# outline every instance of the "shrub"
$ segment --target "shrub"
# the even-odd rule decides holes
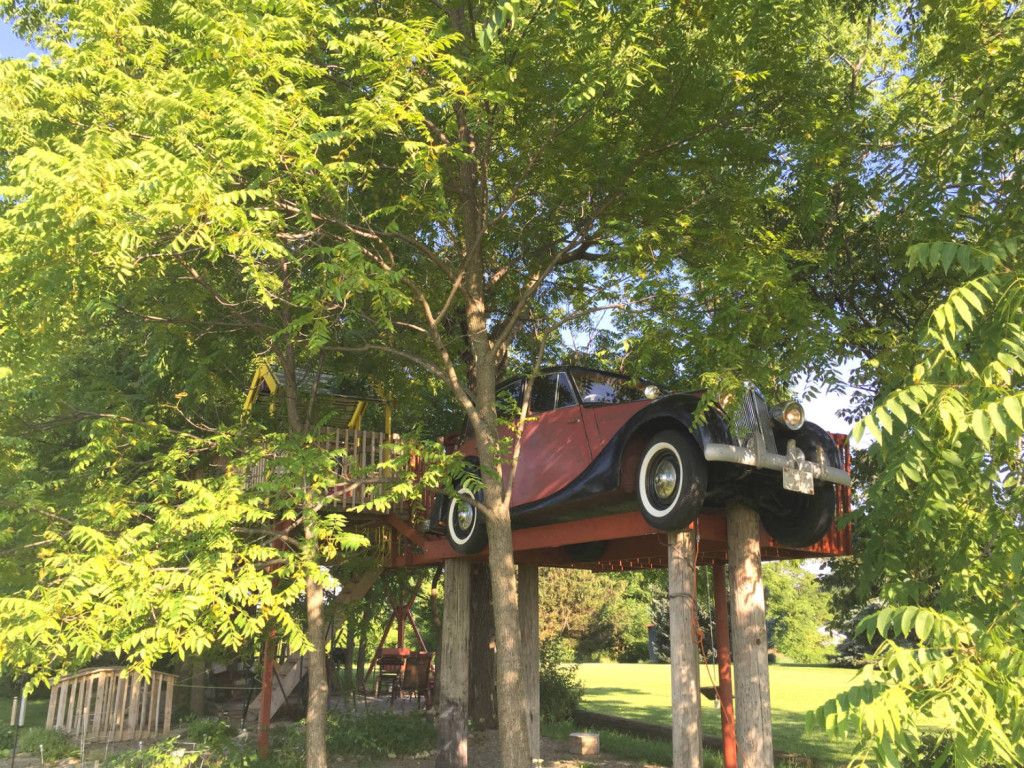
[[[126,752],[112,758],[108,765],[112,768],[188,768],[202,764],[202,749],[192,749],[190,745],[179,744],[176,737],[156,743],[144,750]]]
[[[265,764],[268,768],[300,768],[305,765],[306,746],[305,719],[285,727],[275,727],[270,730],[270,753],[266,761],[253,763],[254,768]]]
[[[381,757],[391,754],[416,754],[429,751],[436,745],[437,733],[435,726],[419,714],[403,715],[390,711],[361,714],[331,714],[329,718],[327,744],[329,753],[373,757]]]
[[[236,735],[238,731],[226,722],[212,718],[199,718],[197,719],[186,719],[183,724],[184,730],[183,740],[216,749],[226,747]]]
[[[38,756],[41,745],[46,761],[77,755],[79,751],[74,741],[58,731],[36,726],[19,728],[17,748],[18,752]],[[8,757],[13,744],[14,736],[14,727],[5,727],[0,732],[0,747]]]
[[[540,704],[542,718],[552,721],[569,720],[582,699],[584,691],[583,685],[578,676],[579,666],[573,662],[572,650],[568,642],[560,638],[552,638],[541,643],[540,650]]]

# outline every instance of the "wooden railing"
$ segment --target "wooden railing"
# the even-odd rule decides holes
[[[149,683],[137,673],[125,674],[124,668],[91,668],[58,680],[51,690],[46,727],[59,730],[79,740],[90,741],[121,741],[148,738],[166,734],[170,728],[173,693],[176,675],[152,671]]]
[[[373,487],[396,479],[396,473],[390,470],[378,471],[365,475],[366,468],[374,467],[389,458],[385,444],[397,442],[398,436],[394,435],[389,439],[385,433],[345,429],[340,429],[325,435],[324,447],[328,450],[342,449],[346,455],[339,463],[338,470],[339,482],[333,494],[339,505],[343,507],[352,507],[370,502],[374,499]]]
[[[346,508],[369,503],[375,498],[374,487],[394,481],[398,474],[391,470],[365,472],[369,468],[373,468],[390,457],[386,446],[399,440],[396,434],[389,439],[385,433],[350,429],[337,429],[324,432],[318,442],[325,451],[343,450],[345,455],[339,461],[337,467],[337,482],[331,494],[337,505]],[[267,477],[269,471],[268,464],[272,457],[267,456],[249,468],[248,485],[252,485]]]

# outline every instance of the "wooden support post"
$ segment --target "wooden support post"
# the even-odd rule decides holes
[[[518,568],[518,590],[519,618],[521,634],[521,653],[523,669],[523,683],[526,701],[527,725],[531,759],[540,759],[540,687],[539,664],[539,570],[537,565],[522,564]]]
[[[719,678],[718,693],[719,697],[723,744],[723,758],[724,768],[737,768],[735,718],[733,702],[728,600],[724,562],[714,562],[713,567],[713,581],[715,609],[716,643]]]
[[[273,692],[274,667],[276,652],[276,642],[272,636],[265,641],[263,656],[263,665],[261,685],[261,694],[257,736],[257,750],[259,757],[266,759],[269,754],[269,727],[271,715],[271,703]]]
[[[470,563],[463,559],[447,559],[445,563],[445,595],[440,657],[437,673],[439,677],[439,691],[437,708],[438,748],[435,764],[436,768],[466,768],[468,764],[468,683]]]
[[[488,564],[477,562],[471,566],[470,613],[473,618],[470,630],[469,689],[469,707],[473,715],[474,724],[481,730],[495,730],[498,726],[496,678],[496,650],[490,570]]]
[[[770,703],[766,617],[760,553],[760,524],[756,512],[743,504],[731,504],[726,509],[729,566],[732,596],[731,613],[734,642],[733,653],[736,701],[736,731],[739,759],[744,765],[773,768],[773,745]]]
[[[702,745],[700,711],[699,670],[699,655],[695,629],[696,543],[693,529],[669,533],[668,556],[668,576],[672,710],[673,768],[700,768],[702,764]]]

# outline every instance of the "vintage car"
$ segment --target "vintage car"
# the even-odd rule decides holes
[[[656,386],[634,383],[624,376],[578,367],[546,367],[533,381],[527,420],[522,428],[519,463],[512,488],[511,515],[513,528],[541,525],[639,508],[646,522],[658,530],[678,530],[688,526],[707,503],[713,507],[739,500],[757,511],[767,532],[782,545],[801,548],[820,540],[832,525],[836,506],[834,484],[850,486],[850,475],[844,470],[839,449],[829,432],[805,420],[802,406],[794,400],[769,408],[757,389],[750,385],[731,422],[727,422],[724,407],[706,409],[702,420],[694,419],[702,392],[662,393]],[[437,494],[430,524],[435,532],[444,532],[455,551],[468,555],[486,547],[485,527],[467,483],[454,497]],[[505,404],[521,404],[527,378],[518,376],[499,385],[499,397]],[[473,462],[477,442],[467,430],[457,448]]]

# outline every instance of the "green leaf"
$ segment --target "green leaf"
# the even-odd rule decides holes
[[[1024,400],[1024,395],[1012,395],[1003,399],[1002,406],[1005,411],[1012,421],[1020,430],[1024,430],[1024,406],[1021,405]]]
[[[1005,441],[1008,436],[1006,424],[1002,416],[999,403],[990,403],[987,407],[985,412],[996,434]]]
[[[943,271],[948,273],[951,266],[957,257],[958,250],[959,250],[957,245],[953,243],[943,243],[941,247],[941,263]]]
[[[914,624],[914,631],[918,638],[922,643],[927,642],[935,622],[934,616],[928,610],[921,610],[917,615]]]
[[[992,425],[986,412],[981,410],[977,410],[973,412],[971,419],[971,426],[974,432],[982,442],[987,443],[990,441],[992,433]]]
[[[893,428],[892,430],[893,424],[892,419],[888,412],[882,409],[877,409],[873,415],[875,420],[885,432],[892,434]]]
[[[974,325],[974,318],[970,308],[959,293],[955,293],[949,298],[954,307],[969,328],[973,329]]]
[[[901,634],[905,636],[909,636],[911,630],[915,625],[918,614],[918,609],[912,607],[903,608],[900,618],[900,624],[899,629]]]
[[[902,424],[907,424],[907,415],[905,410],[896,399],[891,399],[885,404],[889,409],[899,420]]]
[[[876,614],[875,629],[880,635],[885,636],[891,624],[894,613],[894,609],[890,607],[885,607]]]

